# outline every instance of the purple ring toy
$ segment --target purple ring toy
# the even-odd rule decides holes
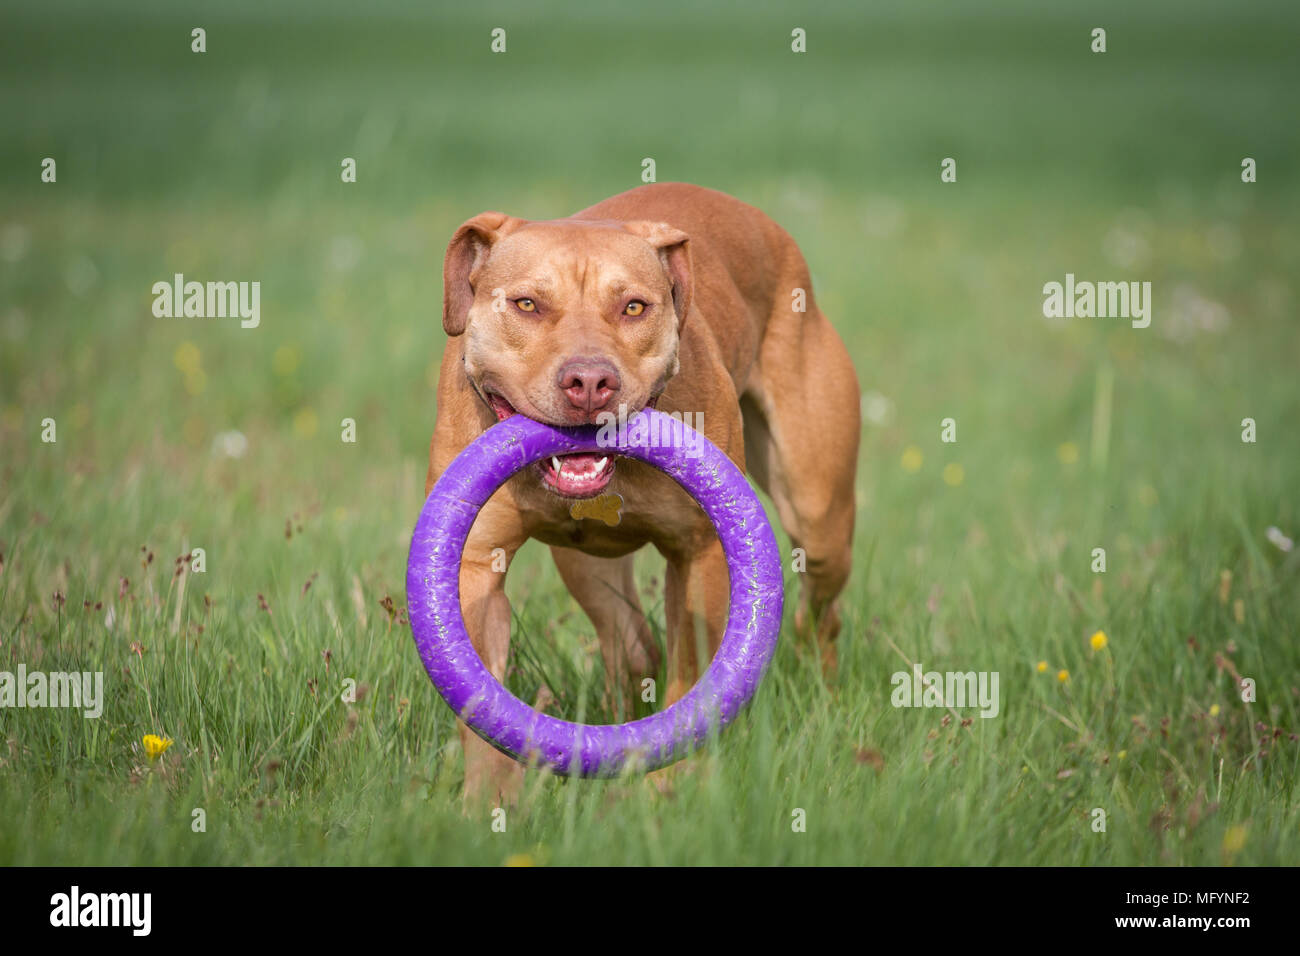
[[[428,497],[414,529],[407,570],[408,612],[416,644],[431,680],[447,703],[478,735],[514,759],[564,775],[615,776],[632,763],[646,771],[669,765],[704,743],[709,734],[726,726],[752,697],[775,650],[783,609],[783,579],[777,544],[763,507],[740,470],[712,443],[675,418],[652,409],[632,415],[617,442],[597,442],[598,427],[558,428],[516,414],[490,428],[453,460]],[[684,697],[657,714],[619,725],[581,725],[539,713],[504,688],[490,673],[471,644],[460,609],[459,572],[466,539],[479,511],[499,486],[519,470],[548,456],[605,450],[652,465],[668,474],[695,498],[715,525],[727,558],[730,581],[728,620],[721,646],[700,681]]]

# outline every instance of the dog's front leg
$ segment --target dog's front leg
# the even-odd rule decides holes
[[[467,540],[460,571],[460,589],[462,613],[473,647],[497,681],[504,681],[508,660],[512,619],[511,608],[504,587],[508,564],[524,540],[516,508],[495,506],[491,500],[481,512]],[[523,783],[523,765],[498,751],[472,731],[465,723],[458,721],[465,761],[464,808],[467,814],[489,807],[515,803]]]
[[[667,554],[666,590],[665,594],[667,669],[668,685],[664,705],[671,705],[686,694],[712,659],[721,643],[727,619],[729,592],[729,575],[724,551],[718,537],[705,533],[698,535],[699,544],[692,549]]]

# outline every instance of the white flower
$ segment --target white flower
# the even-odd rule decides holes
[[[1283,534],[1276,526],[1269,526],[1266,531],[1266,536],[1270,542],[1280,550],[1287,553],[1292,551],[1294,544],[1292,539]]]
[[[242,458],[248,450],[248,442],[243,433],[235,430],[219,433],[213,440],[213,453],[230,458]]]
[[[893,411],[893,404],[891,400],[878,392],[872,391],[861,396],[860,404],[861,414],[873,425],[884,425],[891,419]]]

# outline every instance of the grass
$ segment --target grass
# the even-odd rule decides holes
[[[1298,856],[1300,552],[1277,549],[1264,530],[1300,531],[1296,329],[1300,133],[1294,125],[1294,10],[1262,3],[1230,16],[1208,5],[1104,7],[1083,17],[1016,2],[996,9],[829,6],[812,16],[764,2],[709,13],[499,4],[444,14],[398,6],[225,4],[221,14],[143,2],[108,17],[90,4],[12,13],[0,39],[0,343],[0,669],[104,671],[104,715],[0,708],[0,862],[21,864],[550,863],[1278,864]],[[660,176],[723,188],[767,210],[801,241],[823,306],[850,345],[866,395],[855,572],[846,595],[839,679],[831,685],[784,640],[751,710],[660,793],[642,780],[566,781],[534,775],[502,834],[460,811],[461,757],[452,719],[422,671],[402,615],[405,554],[419,505],[434,410],[442,247],[458,223],[486,207],[538,218],[565,214],[636,183],[647,155]],[[507,584],[517,618],[512,689],[528,700],[543,681],[558,693],[560,717],[602,719],[592,633],[539,545],[518,557]],[[934,671],[999,671],[1003,705],[993,720],[890,706],[891,676],[915,661]],[[1153,282],[1154,322],[1143,331],[1116,320],[1043,320],[1041,287],[1064,276]],[[262,324],[152,317],[150,286],[172,276],[262,281]],[[653,625],[663,625],[657,560],[640,564]],[[156,763],[141,752],[148,732],[176,741]],[[1088,30],[1108,25],[1110,53],[1087,53]],[[189,28],[207,23],[209,53],[188,53]],[[488,31],[507,26],[510,52],[491,59]],[[787,53],[791,26],[809,29],[809,54]],[[205,549],[206,571],[175,570],[193,547]],[[358,183],[339,183],[340,157],[358,157]],[[958,158],[958,183],[938,182],[942,157]],[[57,184],[38,181],[42,157],[58,158]],[[1259,159],[1259,183],[1239,182],[1245,155]],[[1256,680],[1257,700],[1244,703],[1233,674]],[[357,420],[357,444],[338,440],[347,417]],[[364,691],[354,705],[340,699],[346,678]],[[939,440],[945,417],[957,420],[957,443]],[[44,418],[56,419],[57,443],[40,441]],[[1257,422],[1258,442],[1240,441],[1245,417]],[[1096,547],[1106,548],[1107,572],[1090,571]]]

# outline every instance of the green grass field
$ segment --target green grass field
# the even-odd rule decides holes
[[[1071,14],[1034,3],[835,4],[808,15],[793,4],[729,3],[705,14],[684,0],[628,7],[483,3],[441,12],[424,5],[240,2],[214,13],[163,2],[48,4],[4,12],[0,47],[0,671],[103,671],[104,713],[0,708],[0,864],[1284,864],[1300,859],[1300,555],[1269,542],[1269,526],[1300,538],[1299,141],[1294,4],[1105,4]],[[753,708],[661,792],[640,778],[592,783],[532,775],[502,834],[459,808],[463,765],[452,718],[423,671],[402,613],[408,539],[421,504],[440,350],[441,253],[457,224],[485,208],[547,219],[637,185],[647,156],[660,178],[717,187],[765,209],[801,242],[823,307],[849,344],[865,394],[856,547],[835,684],[795,653],[789,627]],[[543,681],[559,695],[558,717],[603,720],[591,629],[536,542],[519,555],[507,585],[517,618],[510,687],[529,701]],[[911,660],[937,671],[998,671],[1002,712],[964,726],[941,710],[891,707],[891,676]],[[1153,320],[1145,330],[1118,319],[1043,319],[1043,284],[1078,278],[1153,282]],[[261,321],[154,317],[150,287],[179,271],[193,279],[261,281]],[[649,553],[640,564],[653,623],[662,626],[661,562]],[[156,762],[142,752],[146,733],[175,741]],[[175,571],[191,548],[205,549],[206,571]],[[1089,52],[1092,27],[1108,29],[1107,53]],[[493,27],[507,29],[507,53],[488,52]],[[207,29],[207,53],[189,52],[192,27]],[[790,52],[792,28],[807,29],[808,53]],[[940,183],[942,158],[957,159],[958,182]],[[1258,183],[1241,182],[1242,157],[1258,161]],[[357,183],[340,182],[342,158],[357,159]],[[1244,703],[1235,676],[1255,680],[1257,700]],[[940,442],[940,420],[957,420],[957,442]],[[355,705],[340,699],[346,678],[364,690]],[[57,182],[41,182],[42,158],[57,160]],[[357,443],[340,441],[342,419],[356,420]]]

